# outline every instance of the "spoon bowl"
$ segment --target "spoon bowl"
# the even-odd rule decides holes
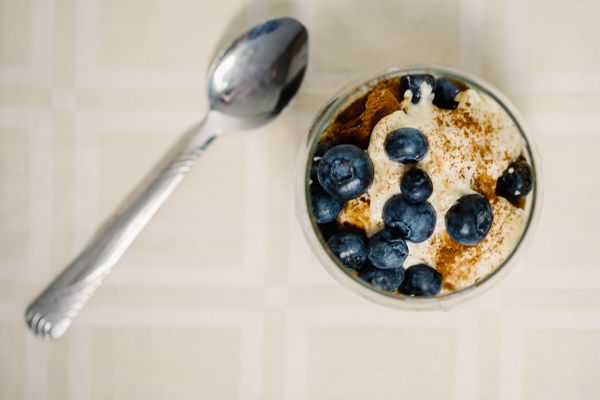
[[[232,44],[221,52],[211,66],[208,73],[208,88],[209,102],[211,109],[238,119],[252,127],[265,123],[277,116],[295,95],[302,81],[308,60],[308,33],[302,24],[291,18],[282,18],[267,21],[256,26],[236,39]]]

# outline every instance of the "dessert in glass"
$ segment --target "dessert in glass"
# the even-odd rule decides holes
[[[385,305],[413,309],[442,308],[483,290],[497,280],[515,261],[531,231],[538,208],[540,177],[536,154],[517,111],[499,91],[480,79],[449,69],[430,66],[416,66],[386,71],[345,87],[318,115],[312,125],[302,154],[298,176],[298,215],[309,244],[327,270],[341,283],[369,299]]]

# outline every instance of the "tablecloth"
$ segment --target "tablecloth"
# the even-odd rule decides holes
[[[444,399],[597,399],[600,364],[600,250],[596,228],[600,226],[599,197],[600,99],[600,3],[596,0],[293,0],[0,0],[0,399],[354,399],[377,398]],[[521,110],[542,158],[543,210],[532,242],[518,266],[497,286],[476,299],[445,312],[403,312],[374,305],[339,286],[318,263],[306,245],[294,214],[294,171],[299,147],[315,114],[344,82],[368,71],[414,63],[438,63],[478,74],[505,92]],[[104,220],[182,132],[202,118],[207,109],[205,70],[224,29],[282,15],[297,17],[310,31],[310,66],[298,98],[286,113],[267,126],[218,139],[139,237],[63,339],[46,343],[28,333],[22,317],[27,303],[77,254]]]

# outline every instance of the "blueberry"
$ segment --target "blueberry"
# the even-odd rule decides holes
[[[394,130],[387,135],[384,146],[386,153],[391,160],[402,163],[415,162],[422,160],[425,156],[428,150],[429,145],[427,139],[423,133],[416,129],[407,127]]]
[[[358,270],[364,265],[367,259],[367,250],[364,236],[356,232],[347,230],[343,230],[333,234],[327,242],[331,250],[344,265],[350,268]]]
[[[399,230],[392,228],[385,228],[371,237],[368,243],[368,258],[375,267],[382,269],[392,269],[401,267],[408,254],[408,248]]]
[[[525,196],[532,190],[533,178],[531,169],[527,162],[522,160],[519,160],[510,164],[497,181],[497,186],[496,191],[499,195],[516,197]]]
[[[383,218],[386,226],[398,229],[403,238],[409,241],[417,243],[422,242],[429,238],[433,234],[436,223],[436,214],[431,204],[426,201],[414,204],[407,201],[402,194],[398,194],[389,199],[386,203],[383,210]]]
[[[464,83],[448,78],[438,78],[435,83],[435,87],[433,104],[442,109],[455,110],[459,103],[454,100],[455,96],[462,91],[468,88]]]
[[[402,284],[405,275],[405,271],[403,267],[388,269],[382,269],[376,268],[370,265],[366,265],[360,272],[360,278],[372,285],[383,290],[393,292]]]
[[[318,167],[322,158],[326,151],[328,151],[332,146],[328,144],[324,144],[320,143],[322,144],[318,144],[316,148],[312,158],[311,171],[311,178],[313,182],[318,182],[317,171],[318,171]]]
[[[414,104],[418,103],[421,97],[422,84],[427,84],[432,88],[432,92],[435,85],[435,79],[432,75],[424,74],[414,74],[412,75],[407,75],[402,77],[400,83],[400,95],[403,96],[406,90],[411,90],[412,94],[411,102]]]
[[[329,223],[335,221],[343,206],[343,201],[325,191],[317,184],[314,184],[311,188],[312,209],[316,222],[320,224]]]
[[[491,207],[487,199],[483,195],[476,193],[463,196],[448,210],[445,217],[447,232],[454,241],[464,245],[475,245],[481,242],[485,237],[489,231],[493,220],[493,215]]]
[[[365,152],[355,145],[343,144],[331,148],[322,157],[318,170],[318,179],[323,188],[332,195],[336,196],[345,201],[358,197],[366,191],[372,182],[374,174],[373,165],[369,157]]]
[[[404,174],[401,180],[400,186],[402,194],[407,201],[414,203],[425,201],[430,197],[433,191],[433,186],[431,180],[426,172],[420,169],[415,168],[408,171]]]
[[[318,228],[322,235],[325,241],[330,240],[328,239],[339,231],[339,230],[338,226],[336,222],[330,222],[332,223],[320,224],[319,223]]]
[[[399,289],[401,293],[413,296],[432,296],[436,295],[441,291],[442,283],[442,277],[440,273],[433,268],[425,264],[417,264],[406,269],[404,280]]]

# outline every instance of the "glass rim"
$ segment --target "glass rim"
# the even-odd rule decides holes
[[[523,122],[524,118],[508,98],[491,84],[480,78],[451,68],[435,65],[410,65],[402,67],[395,67],[374,72],[346,83],[317,114],[310,126],[307,139],[301,147],[297,165],[296,213],[304,235],[311,249],[321,264],[341,285],[373,302],[390,307],[412,310],[444,309],[475,296],[499,282],[517,262],[530,239],[540,213],[542,193],[540,161],[539,154]],[[328,247],[317,223],[312,219],[310,192],[306,183],[310,177],[311,157],[322,134],[329,124],[344,107],[364,94],[379,81],[414,73],[426,73],[458,79],[489,96],[501,107],[514,122],[525,142],[527,153],[535,179],[532,190],[527,220],[521,236],[509,255],[493,271],[471,285],[442,295],[427,297],[415,297],[390,293],[369,284],[352,275],[351,271],[340,263]]]

